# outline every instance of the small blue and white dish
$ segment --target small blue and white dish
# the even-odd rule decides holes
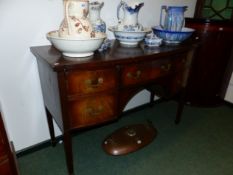
[[[157,36],[152,33],[151,34],[147,34],[144,40],[144,44],[149,47],[157,47],[161,45],[162,43],[162,38],[157,37]]]
[[[159,26],[154,26],[156,27],[152,27],[153,33],[159,37],[160,38],[162,38],[166,45],[167,44],[178,44],[184,41],[190,37],[195,30],[191,28],[189,28],[183,27],[181,31],[172,31],[164,30]]]

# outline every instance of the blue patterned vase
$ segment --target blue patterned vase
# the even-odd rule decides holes
[[[94,31],[97,32],[101,32],[105,33],[106,31],[106,26],[105,22],[101,19],[100,14],[100,12],[104,4],[104,2],[100,2],[96,1],[94,2],[89,3],[89,15],[90,21],[92,25]]]

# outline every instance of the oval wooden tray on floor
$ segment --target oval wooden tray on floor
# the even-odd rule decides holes
[[[157,134],[157,130],[153,127],[152,123],[149,122],[145,124],[138,124],[126,126],[119,129],[118,129],[111,134],[103,141],[102,145],[105,152],[111,155],[124,155],[138,150],[144,147],[153,141]]]

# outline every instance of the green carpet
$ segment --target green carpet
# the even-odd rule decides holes
[[[215,108],[200,108],[188,106],[185,107],[182,119],[179,125],[174,124],[175,113],[177,104],[174,102],[164,102],[166,103],[155,104],[152,108],[148,107],[143,110],[128,114],[121,118],[118,122],[95,129],[87,131],[73,137],[74,167],[77,175],[233,175],[233,108],[227,106],[223,106]],[[104,138],[110,133],[122,126],[145,122],[147,119],[151,120],[158,131],[157,138],[151,144],[136,152],[123,156],[111,156],[106,154],[102,149],[101,144]],[[64,155],[63,144],[58,144],[55,148],[49,147],[18,158],[21,175],[67,175],[65,160]]]

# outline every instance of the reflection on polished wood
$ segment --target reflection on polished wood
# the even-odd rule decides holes
[[[31,50],[37,59],[44,101],[47,112],[48,121],[53,117],[63,133],[67,165],[69,174],[73,174],[73,160],[72,149],[71,132],[78,129],[94,126],[119,119],[119,117],[128,101],[137,93],[144,89],[148,89],[151,93],[151,100],[156,93],[162,97],[172,97],[178,94],[179,100],[176,119],[177,124],[180,120],[184,104],[185,90],[193,55],[196,45],[191,41],[180,45],[172,46],[164,46],[152,48],[146,48],[141,44],[135,48],[131,48],[121,47],[117,41],[113,41],[113,45],[109,50],[102,52],[97,52],[91,57],[82,61],[73,61],[65,59],[60,52],[51,46],[46,46],[32,47]],[[54,135],[52,122],[48,122],[50,130],[51,139],[54,141]]]

